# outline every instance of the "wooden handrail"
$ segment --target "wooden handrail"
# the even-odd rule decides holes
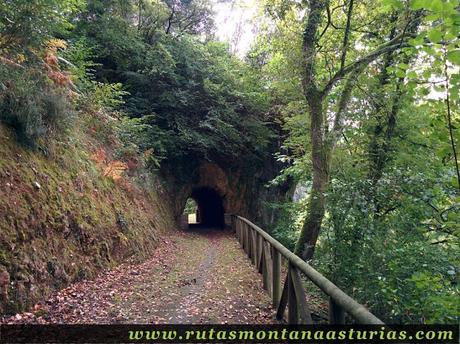
[[[274,306],[278,307],[278,317],[283,317],[286,306],[289,306],[289,323],[311,323],[311,315],[305,299],[305,291],[300,282],[299,273],[303,274],[326,294],[330,297],[329,323],[344,323],[344,311],[357,321],[364,324],[385,324],[362,305],[358,303],[306,262],[292,252],[262,229],[245,218],[232,214],[232,226],[241,245],[258,269],[264,276],[264,288],[268,290],[272,296]],[[289,266],[288,276],[282,293],[280,292],[281,278],[279,253],[288,260]],[[271,250],[266,246],[265,241],[270,245]]]

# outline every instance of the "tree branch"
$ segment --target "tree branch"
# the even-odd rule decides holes
[[[336,115],[334,119],[333,131],[339,134],[342,128],[342,115],[346,110],[354,88],[357,82],[359,74],[361,73],[364,68],[360,68],[354,76],[349,76],[346,82],[343,90],[340,97],[337,108]]]
[[[445,243],[451,241],[448,239],[444,239],[442,240],[437,241],[433,242],[430,242],[430,245],[435,245]]]
[[[168,25],[165,32],[167,34],[169,34],[171,29],[173,19],[175,12],[175,11],[174,7],[171,7],[171,11],[170,15],[168,19]]]
[[[341,58],[340,69],[341,70],[344,68],[348,46],[349,34],[350,34],[351,20],[353,8],[353,1],[355,0],[350,0],[347,16],[346,29],[345,27],[344,37],[343,41]]]
[[[455,142],[454,139],[452,127],[452,119],[450,103],[449,90],[450,85],[449,84],[449,78],[447,62],[447,50],[443,46],[444,54],[444,63],[445,85],[445,92],[446,96],[445,101],[446,106],[448,127],[451,146],[454,158],[454,161],[457,175],[457,179],[459,190],[460,188],[460,171]]]
[[[367,65],[376,59],[383,54],[393,51],[402,47],[406,47],[408,45],[403,40],[404,38],[412,36],[406,33],[395,36],[395,38],[382,45],[367,55],[356,60],[344,67],[339,70],[326,84],[321,92],[323,96],[329,93],[329,92],[335,84],[345,76],[359,68],[359,67]]]
[[[329,27],[332,23],[331,13],[330,10],[329,6],[326,7],[327,15],[327,23],[325,27],[319,37],[320,40],[325,33]]]

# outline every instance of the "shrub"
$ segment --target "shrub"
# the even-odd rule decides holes
[[[36,146],[40,139],[52,133],[58,133],[63,131],[69,126],[73,113],[71,106],[64,89],[54,87],[51,81],[40,71],[23,68],[15,68],[4,66],[0,66],[0,79],[8,81],[1,84],[2,91],[0,94],[0,121],[12,127],[18,135],[18,138],[21,142],[30,146]]]

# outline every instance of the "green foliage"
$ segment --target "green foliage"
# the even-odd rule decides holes
[[[114,110],[118,108],[125,103],[123,97],[129,94],[129,93],[123,90],[123,85],[120,83],[102,83],[94,81],[88,89],[86,96],[86,101],[89,101],[91,105],[97,108],[104,108],[108,110]]]
[[[277,214],[280,214],[273,228],[270,229],[270,234],[279,241],[286,247],[292,251],[294,250],[297,239],[299,235],[299,223],[301,220],[301,216],[304,215],[305,201],[299,203],[295,203],[289,202],[278,204],[270,204],[269,207],[278,210]]]
[[[183,214],[192,214],[196,213],[197,209],[197,205],[195,201],[193,199],[189,198],[186,203]]]
[[[44,145],[46,136],[54,133],[59,135],[69,127],[74,115],[70,90],[73,85],[67,74],[60,69],[56,55],[58,49],[63,46],[55,39],[53,44],[49,44],[54,37],[60,37],[67,34],[72,27],[71,22],[77,12],[84,8],[85,0],[73,0],[57,1],[53,0],[35,1],[14,0],[16,1],[3,1],[0,5],[0,55],[2,59],[0,67],[0,120],[14,128],[20,140],[29,145],[34,146],[40,143]]]
[[[352,179],[358,177],[352,169],[347,169],[348,176],[334,180],[330,197],[329,217],[326,222],[318,253],[320,266],[339,285],[352,295],[370,304],[373,311],[388,322],[417,323],[431,322],[454,323],[459,315],[458,310],[454,305],[459,292],[456,282],[459,273],[452,267],[459,265],[458,246],[453,237],[423,227],[429,225],[435,215],[427,204],[421,202],[424,198],[436,203],[427,190],[420,189],[419,184],[436,188],[438,177],[431,181],[429,176],[420,175],[407,165],[405,172],[394,170],[384,175],[379,183],[377,192],[382,203],[389,206],[381,211],[388,214],[372,217],[376,210],[368,200],[369,182]],[[423,284],[415,283],[414,276],[431,276],[439,281],[439,287],[435,289],[424,289]],[[445,307],[424,301],[430,297],[442,299],[451,306]],[[437,195],[438,202],[446,198],[449,194],[441,193]],[[398,186],[404,180],[404,186]]]
[[[119,17],[106,14],[94,20],[80,23],[76,30],[80,37],[80,31],[83,31],[89,44],[96,48],[97,54],[95,61],[106,65],[110,68],[122,70],[136,70],[141,67],[146,53],[146,47],[141,38],[138,31],[125,20]],[[116,81],[111,79],[111,76],[107,75],[109,81]]]
[[[96,55],[95,51],[96,47],[92,46],[85,37],[78,37],[77,39],[69,42],[66,49],[58,52],[59,54],[67,63],[66,67],[71,74],[75,84],[77,85],[79,91],[85,93],[91,93],[97,85],[93,84],[94,78],[94,72],[97,65],[93,60]]]
[[[67,99],[66,91],[53,86],[50,80],[40,71],[16,68],[0,65],[0,79],[9,81],[4,84],[2,84],[4,88],[0,95],[0,121],[14,128],[20,140],[24,143],[33,146],[37,144],[40,139],[44,140],[47,135],[55,132],[59,133],[65,130],[71,123],[73,116],[73,111]]]
[[[200,25],[194,24],[186,28],[174,21],[168,22],[170,15],[183,16],[185,21],[208,16],[205,2],[128,2],[123,6],[117,2],[106,2],[94,1],[89,4],[79,20],[71,37],[69,47],[61,55],[72,64],[70,69],[75,77],[75,83],[83,95],[79,100],[80,107],[87,110],[102,108],[120,111],[120,117],[128,116],[121,121],[121,135],[135,137],[135,144],[140,152],[153,151],[154,160],[150,165],[157,169],[160,161],[167,160],[167,164],[177,172],[185,161],[197,161],[201,159],[238,163],[237,158],[245,153],[257,163],[266,153],[272,134],[265,122],[269,99],[263,89],[262,80],[258,71],[230,55],[226,45],[212,41],[204,42],[190,34],[207,32],[206,19]],[[106,133],[97,123],[88,124],[110,141],[110,130]],[[137,23],[129,19],[140,13],[142,19]]]
[[[0,5],[0,31],[2,34],[0,40],[0,53],[7,53],[12,54],[20,52],[29,53],[28,49],[40,47],[47,40],[58,34],[63,34],[72,27],[71,23],[73,15],[82,9],[85,4],[84,0],[11,0],[7,1],[2,1]]]
[[[165,158],[162,146],[152,140],[159,137],[155,133],[155,129],[150,125],[146,124],[144,118],[131,118],[123,116],[120,122],[117,123],[116,133],[122,144],[117,153],[119,158],[126,161],[131,158],[138,159],[140,156],[147,166],[152,170],[158,169],[160,166],[160,162]]]
[[[152,149],[176,167],[186,161],[200,159],[233,161],[242,154],[252,154],[256,161],[264,155],[272,134],[264,122],[269,100],[263,89],[259,72],[230,55],[226,45],[210,41],[203,44],[198,38],[184,33],[179,37],[163,30],[161,25],[151,29],[155,32],[155,39],[145,37],[144,32],[127,20],[125,15],[115,15],[107,10],[98,9],[95,21],[92,15],[93,7],[88,7],[88,20],[80,22],[75,32],[84,32],[86,42],[97,55],[93,58],[97,64],[95,74],[97,81],[117,83],[122,82],[129,95],[125,93],[123,111],[131,118],[142,118],[142,125],[146,126],[143,142],[139,143],[145,150]]]
[[[420,20],[409,46],[396,53],[383,55],[357,78],[357,82],[342,120],[342,127],[333,156],[329,187],[326,192],[326,212],[313,263],[348,294],[370,307],[371,311],[389,323],[458,323],[459,273],[459,193],[453,148],[459,145],[459,89],[458,66],[459,32],[458,1],[413,1],[383,0],[354,2],[349,39],[351,43],[347,53],[345,65],[382,44],[382,37],[389,37],[393,25],[397,33],[403,16],[414,16]],[[302,13],[310,10],[297,3],[287,1],[267,0],[265,6],[271,20],[249,55],[249,62],[263,68],[272,96],[272,111],[277,113],[287,134],[278,156],[279,160],[290,165],[273,181],[275,185],[289,178],[301,184],[310,183],[312,170],[309,121],[306,100],[302,93],[303,61],[302,41],[305,18]],[[328,14],[324,11],[318,35],[314,77],[319,86],[338,72],[347,17],[343,1],[331,1]],[[302,224],[308,204],[305,198],[302,202],[279,205],[284,211],[273,233],[289,247],[293,247]],[[341,80],[324,101],[327,130],[323,139],[327,139],[344,85]],[[447,104],[450,108],[450,122],[448,118]]]

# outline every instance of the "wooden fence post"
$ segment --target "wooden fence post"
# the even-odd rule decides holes
[[[272,251],[272,304],[274,307],[278,307],[281,295],[281,254],[273,247],[271,247]]]
[[[292,275],[292,269],[290,264],[289,263],[288,278],[288,289],[287,287],[288,295],[288,324],[298,324],[298,315],[297,302],[296,298],[294,285],[293,283],[291,273]]]
[[[311,312],[308,305],[306,300],[305,289],[302,283],[302,280],[300,276],[299,270],[294,266],[290,265],[290,275],[294,289],[298,319],[300,324],[313,324],[311,316]]]
[[[268,269],[266,257],[266,253],[262,246],[261,261],[262,276],[263,286],[264,290],[268,290],[268,284],[267,279],[268,273]]]
[[[272,296],[272,292],[273,290],[271,280],[272,282],[273,276],[273,268],[271,252],[271,245],[267,242],[264,240],[262,243],[262,249],[264,252],[264,263],[266,272],[266,276],[264,278],[264,284],[266,284],[269,295]]]
[[[257,237],[257,232],[253,229],[251,227],[251,238],[252,250],[251,259],[254,266],[256,266],[257,258],[257,240],[256,235]]]
[[[276,318],[281,321],[284,317],[285,310],[288,303],[288,297],[289,279],[289,275],[287,275],[284,281],[284,282],[280,299],[277,310]]]
[[[251,261],[253,261],[254,251],[254,247],[253,242],[254,244],[253,235],[254,237],[254,232],[252,228],[253,227],[248,226],[249,240],[250,253],[249,257],[251,258]]]
[[[244,229],[244,233],[245,251],[248,256],[249,254],[249,231],[247,223],[246,225],[245,223],[243,227]]]
[[[262,257],[263,251],[263,246],[264,240],[262,236],[258,234],[257,239],[257,253],[256,266],[260,274],[261,272],[262,274],[262,263],[263,255]]]
[[[336,304],[334,300],[330,297],[329,300],[329,324],[345,324],[345,313],[341,307],[337,304]]]
[[[241,234],[239,228],[239,220],[237,218],[233,217],[232,218],[232,222],[235,227],[236,236],[239,243],[241,244]]]

